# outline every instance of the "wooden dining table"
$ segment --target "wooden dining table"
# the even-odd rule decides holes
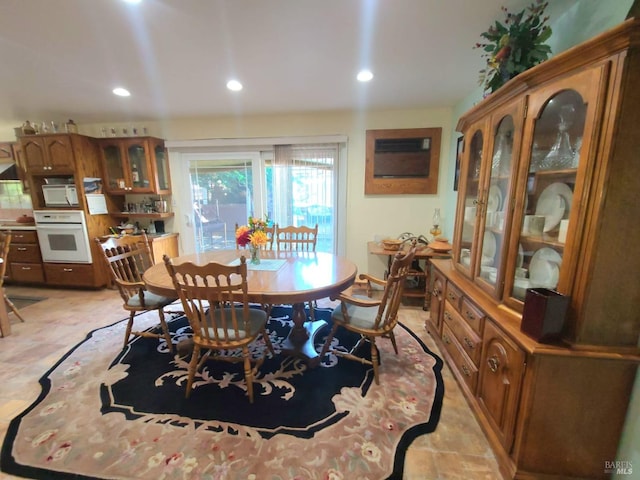
[[[199,265],[215,262],[227,265],[238,263],[241,255],[246,256],[248,269],[247,278],[249,302],[266,305],[291,304],[293,308],[293,326],[284,344],[283,352],[304,358],[311,367],[317,366],[320,362],[320,358],[314,347],[315,336],[319,330],[327,324],[324,320],[309,321],[305,309],[305,302],[336,296],[354,283],[357,272],[357,266],[346,258],[329,253],[264,250],[260,252],[261,264],[255,265],[249,263],[250,255],[248,250],[232,249],[234,250],[216,250],[176,257],[171,259],[174,264],[189,262]],[[146,270],[143,276],[147,289],[153,293],[165,296],[177,296],[164,262],[160,262]]]

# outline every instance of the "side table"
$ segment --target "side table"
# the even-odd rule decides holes
[[[430,307],[431,295],[431,266],[430,261],[432,258],[445,259],[450,258],[450,253],[432,250],[426,246],[417,250],[414,259],[414,264],[408,276],[417,279],[417,286],[412,288],[404,288],[403,297],[416,298],[423,298],[423,310],[427,311]],[[374,241],[367,242],[368,253],[376,255],[388,257],[387,266],[385,273],[385,279],[388,274],[393,258],[399,251],[389,250],[385,249],[382,245]],[[424,262],[423,266],[419,266],[421,261]]]

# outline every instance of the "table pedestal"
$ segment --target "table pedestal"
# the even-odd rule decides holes
[[[307,317],[305,312],[304,303],[295,303],[293,306],[293,312],[292,319],[294,324],[287,338],[283,344],[282,352],[289,355],[301,356],[311,368],[317,367],[320,363],[321,359],[315,348],[315,337],[319,330],[326,326],[327,322],[323,320],[313,321],[307,321]]]

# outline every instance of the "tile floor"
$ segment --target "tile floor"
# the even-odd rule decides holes
[[[8,294],[48,297],[44,301],[22,308],[21,313],[27,322],[21,324],[12,314],[12,335],[0,339],[0,441],[3,439],[10,420],[20,413],[34,401],[40,392],[39,378],[69,349],[84,339],[89,331],[115,322],[125,317],[117,292],[113,290],[69,290],[6,286]],[[445,395],[440,422],[435,432],[416,439],[407,451],[404,480],[432,480],[436,479],[459,480],[497,480],[501,478],[494,455],[449,369],[446,365],[442,372],[445,384]],[[415,332],[436,354],[440,352],[424,328],[425,313],[420,307],[404,306],[401,311],[401,321]],[[0,472],[0,479],[16,478]]]

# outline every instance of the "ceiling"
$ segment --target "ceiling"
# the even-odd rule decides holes
[[[205,116],[263,114],[280,112],[450,107],[477,88],[477,72],[482,66],[480,51],[472,48],[495,18],[502,20],[502,4],[517,12],[533,0],[143,0],[139,5],[129,5],[120,0],[1,0],[0,5],[0,122],[63,122],[71,117],[78,123],[155,120]],[[354,79],[358,70],[367,67],[376,75],[370,83],[362,84]],[[233,77],[245,84],[242,92],[230,92],[224,85]],[[118,85],[131,90],[130,98],[116,97],[110,92]],[[577,0],[552,0],[550,10],[564,8]]]

